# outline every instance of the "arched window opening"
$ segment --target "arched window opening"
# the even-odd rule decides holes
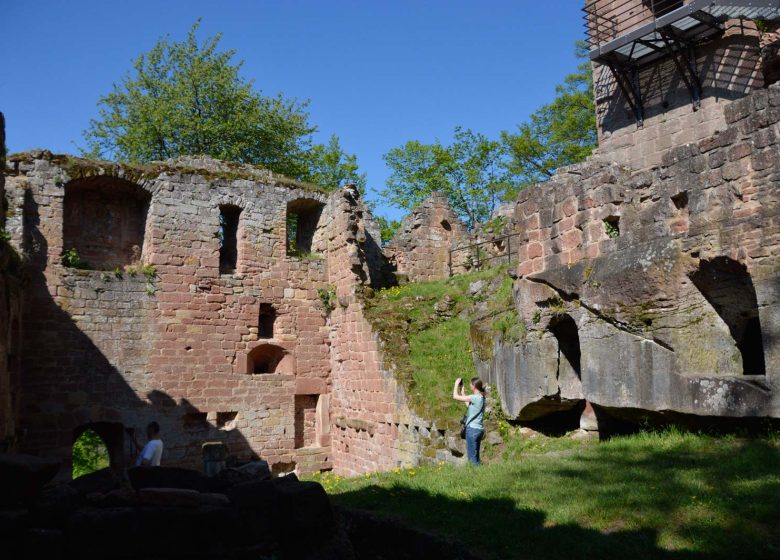
[[[219,231],[220,249],[219,260],[220,274],[230,274],[234,273],[237,267],[238,257],[238,232],[241,213],[242,209],[233,205],[220,205]]]
[[[137,184],[120,178],[100,176],[74,180],[65,185],[63,216],[63,264],[72,267],[99,270],[110,270],[128,265],[137,264],[141,261],[148,209],[151,195]]]
[[[440,223],[443,229],[448,232],[452,230],[452,227],[449,221],[445,219],[443,219]]]
[[[274,326],[276,318],[276,313],[272,305],[268,303],[260,303],[258,337],[262,339],[267,339],[274,338]]]
[[[581,355],[580,344],[577,325],[573,318],[567,314],[555,318],[551,323],[549,328],[556,339],[558,343],[558,378],[561,379],[566,367],[570,368],[579,379],[581,379]]]
[[[755,288],[745,265],[726,257],[718,257],[711,260],[702,260],[697,271],[690,276],[693,283],[727,326],[736,346],[742,356],[742,373],[746,375],[766,375],[766,370],[763,337]]]
[[[72,473],[75,478],[109,467],[116,468],[122,468],[124,461],[124,428],[122,424],[114,422],[95,422],[77,427],[73,433],[72,462],[73,469]]]
[[[264,344],[254,348],[248,355],[247,364],[247,373],[256,374],[293,373],[292,360],[292,355],[284,349],[278,346],[271,344]]]
[[[305,199],[300,199],[288,203],[286,219],[287,239],[287,254],[291,256],[297,256],[311,254],[317,233],[320,227],[320,220],[324,204],[315,200]]]
[[[93,428],[85,428],[75,439],[72,448],[72,476],[74,479],[87,474],[106,468],[110,466],[110,456],[108,447],[106,443],[98,433]]]

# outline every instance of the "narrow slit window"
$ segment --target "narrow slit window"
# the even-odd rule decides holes
[[[221,205],[220,209],[219,231],[220,247],[219,261],[221,274],[230,274],[236,271],[238,256],[238,233],[241,209],[239,207],[231,205]]]
[[[267,303],[260,304],[258,337],[264,339],[269,339],[274,338],[274,328],[276,317],[275,311],[272,305]]]

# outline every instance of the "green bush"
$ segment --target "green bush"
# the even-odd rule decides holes
[[[71,268],[82,269],[92,269],[91,264],[87,261],[81,258],[75,248],[71,248],[63,252],[62,257],[62,262],[63,266]]]

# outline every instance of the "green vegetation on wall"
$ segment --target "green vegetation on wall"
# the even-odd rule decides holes
[[[503,266],[439,281],[412,283],[379,291],[373,298],[365,300],[366,316],[384,343],[383,352],[385,358],[394,367],[396,376],[403,386],[414,411],[423,418],[434,421],[439,428],[456,428],[464,406],[451,398],[454,378],[461,377],[467,380],[476,375],[470,342],[471,321],[479,315],[489,324],[498,319],[507,325],[513,312],[511,300],[511,280]],[[476,282],[481,282],[483,289],[472,295],[468,289]],[[515,333],[519,326],[508,325],[503,329]]]

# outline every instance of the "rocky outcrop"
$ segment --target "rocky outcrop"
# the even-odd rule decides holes
[[[498,386],[506,413],[513,418],[530,421],[556,411],[582,407],[583,400],[619,415],[634,411],[670,412],[712,417],[780,417],[780,349],[776,343],[780,330],[780,198],[775,165],[779,157],[780,88],[773,86],[729,105],[725,112],[729,128],[697,143],[676,147],[665,154],[662,167],[640,174],[618,165],[595,160],[562,170],[549,182],[526,189],[519,195],[515,211],[519,243],[517,278],[514,284],[515,310],[522,324],[522,335],[508,341],[476,329],[472,337],[480,351],[475,354],[479,373]]]

